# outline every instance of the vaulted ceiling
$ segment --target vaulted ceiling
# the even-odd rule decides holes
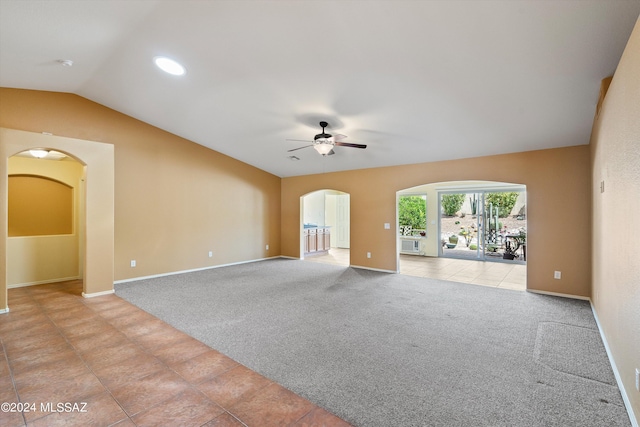
[[[588,144],[601,80],[613,74],[640,11],[639,0],[401,1],[300,1],[296,0],[226,1],[0,0],[0,86],[74,93],[282,177],[315,173],[461,158],[584,144]],[[329,132],[347,135],[345,142],[367,144],[367,149],[336,147],[335,155],[323,157],[311,148],[290,152],[286,151],[306,144],[286,139],[312,140],[322,119],[329,123]],[[155,56],[167,56],[180,62],[188,70],[184,76],[172,76],[158,69],[153,62]],[[73,66],[63,66],[59,60],[72,60]],[[293,154],[301,160],[288,159]]]

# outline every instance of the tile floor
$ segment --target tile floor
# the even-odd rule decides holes
[[[350,426],[346,422],[132,305],[115,295],[110,295],[86,299],[81,296],[82,282],[75,281],[61,283],[9,289],[9,313],[0,314],[0,401],[18,409],[18,404],[30,404],[24,412],[0,411],[0,426],[123,426]],[[70,403],[60,411],[50,410],[47,405],[57,408],[58,403]]]
[[[517,290],[526,290],[526,264],[513,264],[498,262],[469,260],[440,257],[426,257],[410,255],[400,255],[400,274],[453,281],[478,285]],[[306,257],[305,261],[324,263],[349,266],[349,249],[332,248],[327,254]]]

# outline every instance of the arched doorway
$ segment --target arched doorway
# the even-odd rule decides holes
[[[81,279],[83,275],[85,198],[84,183],[86,166],[66,153],[53,150],[27,150],[8,158],[8,223],[7,256],[7,284],[9,288]]]
[[[427,184],[398,191],[398,236],[398,263],[400,273],[419,276],[519,290],[526,290],[526,239],[527,235],[526,202],[526,186],[520,184],[485,181],[457,181]],[[400,201],[408,197],[423,197],[426,201],[424,229],[415,230],[409,226],[409,234],[402,214]]]
[[[350,265],[350,194],[336,190],[326,189],[309,193],[301,197],[301,216],[300,225],[301,229],[300,258],[309,261],[346,266]]]
[[[32,148],[46,148],[70,155],[86,166],[85,194],[86,198],[84,225],[84,242],[79,243],[83,248],[84,258],[82,262],[83,294],[86,297],[96,296],[113,292],[114,269],[114,148],[112,144],[89,141],[10,129],[0,128],[0,188],[8,189],[8,168],[9,158]],[[9,311],[7,295],[7,250],[8,230],[7,223],[8,201],[7,192],[3,191],[0,201],[0,231],[4,244],[0,244],[0,313]]]

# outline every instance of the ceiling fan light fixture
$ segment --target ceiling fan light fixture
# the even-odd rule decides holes
[[[365,144],[346,143],[342,141],[347,136],[338,134],[336,138],[340,139],[339,141],[335,139],[333,135],[325,132],[325,128],[329,125],[327,122],[322,121],[319,123],[322,128],[322,133],[315,135],[314,140],[309,142],[312,144],[288,150],[288,152],[296,151],[302,149],[313,147],[317,152],[323,156],[332,155],[336,153],[333,150],[335,146],[358,148],[363,149],[367,147]],[[289,140],[292,141],[308,142],[301,140]]]
[[[154,57],[154,63],[162,70],[169,74],[180,76],[185,74],[186,70],[184,66],[172,59],[166,57],[160,56]]]
[[[328,154],[333,148],[333,144],[329,141],[327,140],[322,141],[324,142],[320,142],[316,141],[314,145],[314,149],[320,154],[324,156]]]

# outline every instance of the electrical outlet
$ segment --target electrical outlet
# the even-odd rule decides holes
[[[208,255],[210,258],[213,256],[213,252],[211,251],[210,252],[209,250]]]
[[[384,223],[384,229],[390,229],[390,223]]]
[[[268,243],[265,247],[266,250],[269,250],[269,246]]]
[[[133,269],[133,267],[136,267],[136,260],[132,260],[130,261],[130,265]]]
[[[635,373],[635,383],[637,391],[640,391],[640,369],[636,368]]]
[[[554,274],[554,279],[561,279],[561,271],[555,271]]]
[[[367,258],[371,258],[371,252],[367,252]]]

